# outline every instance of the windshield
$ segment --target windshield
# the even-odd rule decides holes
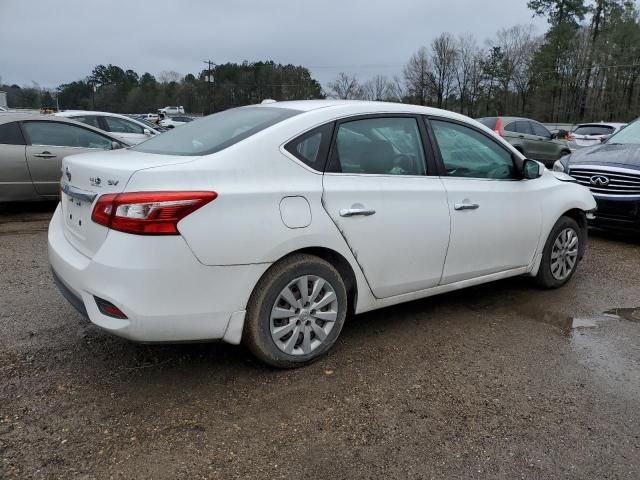
[[[629,144],[640,145],[640,121],[636,120],[610,137],[606,144]]]
[[[253,135],[258,132],[301,112],[296,110],[268,107],[241,107],[217,113],[185,124],[162,135],[154,137],[132,148],[132,150],[148,153],[190,156],[206,155],[220,151]]]

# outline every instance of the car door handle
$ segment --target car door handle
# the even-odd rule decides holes
[[[37,154],[33,154],[34,157],[43,158],[52,158],[56,157],[56,155],[51,153],[52,152],[45,151],[44,152]]]
[[[471,203],[455,203],[454,205],[454,209],[457,210],[474,210],[479,208],[479,204]]]
[[[521,138],[524,138],[524,135],[520,135],[517,137]]]
[[[359,208],[351,208],[347,209],[341,209],[339,212],[340,216],[344,217],[361,216],[371,216],[377,212],[373,209]]]

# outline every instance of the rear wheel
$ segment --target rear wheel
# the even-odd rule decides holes
[[[310,363],[318,358],[331,348],[339,335],[345,320],[347,308],[347,298],[345,285],[338,271],[329,263],[315,256],[303,254],[295,254],[275,264],[261,279],[252,294],[248,305],[243,338],[245,343],[255,356],[269,365],[282,368],[294,368]]]
[[[569,217],[563,216],[556,223],[547,239],[538,273],[536,277],[536,282],[546,288],[557,288],[567,283],[574,274],[581,259],[586,238],[584,232],[575,220]]]

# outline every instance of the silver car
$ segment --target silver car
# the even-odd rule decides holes
[[[569,134],[567,144],[573,150],[584,147],[597,145],[610,136],[616,133],[628,124],[622,123],[607,123],[601,122],[599,123],[590,123],[580,124]]]
[[[75,154],[117,149],[129,146],[127,143],[97,129],[75,121],[60,117],[43,115],[3,113],[0,116],[0,202],[56,199],[59,195],[59,187],[62,159],[67,156]]]

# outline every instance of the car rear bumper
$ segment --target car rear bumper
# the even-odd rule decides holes
[[[598,207],[595,213],[595,218],[589,221],[589,224],[597,227],[610,229],[640,231],[640,197],[619,197],[609,196],[605,197],[594,194]]]
[[[111,231],[93,259],[86,257],[67,242],[59,206],[50,223],[48,235],[49,261],[56,281],[63,296],[94,324],[114,334],[131,340],[143,342],[175,342],[222,339],[231,343],[239,343],[246,305],[252,289],[269,265],[206,266],[198,262],[181,236],[148,237]],[[101,314],[96,303],[96,297],[112,303],[126,315],[126,320]]]

